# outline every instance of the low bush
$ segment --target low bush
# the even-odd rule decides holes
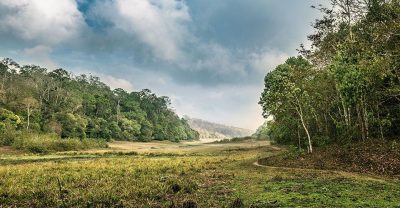
[[[0,146],[11,146],[14,142],[14,140],[18,133],[14,130],[10,129],[5,129],[5,130],[1,132],[0,137]]]
[[[253,138],[249,136],[245,137],[236,137],[229,139],[225,139],[213,142],[211,143],[238,143],[250,140],[254,139]]]

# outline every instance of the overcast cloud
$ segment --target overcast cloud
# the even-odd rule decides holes
[[[1,0],[0,5],[0,56],[13,58],[18,62],[42,65],[52,69],[61,67],[76,73],[91,73],[101,77],[104,82],[115,88],[123,88],[129,91],[149,88],[158,94],[171,97],[174,109],[179,114],[251,129],[257,128],[263,121],[260,108],[257,103],[263,87],[263,79],[266,73],[282,62],[289,56],[297,55],[296,50],[300,44],[306,42],[306,35],[311,32],[310,23],[320,15],[309,6],[326,2],[323,0],[151,0]]]

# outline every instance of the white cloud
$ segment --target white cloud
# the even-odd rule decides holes
[[[111,2],[100,1],[92,10],[92,15],[103,17],[114,24],[114,27],[127,33],[137,36],[140,40],[151,48],[155,56],[163,60],[171,61],[175,61],[183,57],[182,48],[183,44],[188,37],[188,33],[185,24],[191,20],[187,6],[183,1],[169,0],[160,0],[156,1],[152,0],[116,0]]]
[[[284,63],[285,61],[289,56],[288,54],[276,51],[270,50],[266,50],[266,51],[259,53],[255,53],[251,54],[249,59],[253,67],[263,73],[271,71],[277,66],[280,64]]]
[[[98,74],[99,78],[100,76],[101,81],[107,84],[113,89],[120,88],[130,92],[134,90],[132,83],[126,80],[121,78],[117,78],[113,76],[104,74]]]
[[[94,70],[81,68],[77,67],[79,68],[73,68],[72,71],[74,75],[78,75],[83,74],[88,75],[92,75],[100,78],[100,81],[108,85],[111,89],[115,89],[120,88],[125,90],[129,92],[136,90],[131,81],[126,80],[128,79],[118,77],[113,75],[99,72]]]
[[[170,96],[178,113],[226,124],[254,129],[263,123],[260,107],[257,103],[262,89],[262,76],[289,57],[286,53],[271,49],[258,50],[253,48],[232,48],[215,38],[196,33],[190,33],[192,28],[198,31],[199,23],[196,18],[191,19],[188,6],[184,0],[98,0],[91,4],[85,15],[95,23],[106,23],[93,26],[93,30],[86,34],[87,39],[80,35],[87,28],[83,15],[78,11],[76,1],[87,1],[85,0],[0,0],[0,33],[16,37],[23,42],[25,50],[15,56],[22,55],[33,63],[37,63],[50,67],[58,65],[50,58],[54,57],[59,63],[73,63],[71,54],[77,52],[85,56],[78,56],[77,65],[94,69],[89,71],[81,70],[75,71],[81,73],[93,73],[112,88],[122,88],[128,91],[150,88],[160,95]],[[156,62],[155,66],[136,68],[134,63],[130,62],[129,56],[137,58],[143,57],[145,64],[149,60]],[[68,44],[69,54],[57,53],[52,56],[52,51],[66,46],[67,40],[82,44],[75,47]],[[113,59],[113,48],[127,48],[114,64],[107,63]],[[97,49],[104,49],[107,55],[96,57]],[[186,79],[201,84],[181,83],[177,79]],[[212,24],[211,19],[207,18],[200,27]],[[258,46],[262,48],[277,48],[272,44]],[[153,57],[148,57],[147,48],[151,51]],[[184,73],[184,78],[177,76],[180,71]],[[80,50],[89,46],[90,50]],[[238,15],[233,9],[232,15]],[[209,33],[218,33],[218,31],[209,31]],[[224,39],[228,33],[222,33]],[[133,68],[126,69],[125,64]],[[101,65],[110,64],[108,68]],[[220,3],[225,6],[230,3]],[[141,47],[146,45],[146,51]],[[241,34],[230,33],[234,36]],[[125,42],[132,40],[132,44]],[[211,86],[205,87],[208,82]],[[216,6],[210,5],[211,9]]]
[[[54,51],[50,47],[42,45],[37,45],[36,47],[24,49],[24,53],[27,57],[28,55],[28,61],[32,60],[32,61],[41,66],[48,67],[46,68],[52,69],[56,68],[58,66],[50,57],[51,52]]]
[[[35,41],[39,44],[52,44],[61,42],[76,35],[84,24],[83,17],[77,8],[77,4],[75,0],[0,0],[0,8],[2,12],[0,14],[0,31],[7,31],[18,37],[28,41]]]
[[[199,44],[198,45],[202,53],[206,54],[205,58],[197,60],[194,64],[194,69],[200,70],[209,69],[217,69],[214,73],[219,75],[223,75],[235,73],[235,76],[242,76],[246,74],[245,70],[244,63],[239,59],[229,50],[217,44]]]

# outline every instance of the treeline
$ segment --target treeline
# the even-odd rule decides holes
[[[299,57],[292,57],[265,76],[265,88],[260,100],[266,118],[272,116],[274,120],[268,124],[268,136],[279,143],[296,145],[307,148],[312,153],[312,147],[335,143],[340,144],[377,139],[399,139],[400,129],[400,0],[331,0],[332,8],[317,7],[324,15],[314,23],[315,33],[307,37],[312,43],[311,50],[301,46]]]
[[[25,131],[35,133],[51,133],[56,134],[63,138],[92,138],[108,140],[112,139],[121,140],[138,140],[142,141],[157,140],[169,140],[173,141],[197,139],[199,136],[197,132],[191,129],[185,120],[180,118],[169,108],[170,102],[169,97],[159,97],[147,89],[137,92],[128,92],[121,89],[112,90],[97,77],[84,75],[75,76],[63,69],[57,69],[53,71],[34,65],[21,66],[10,59],[4,59],[0,64],[0,135],[5,135],[15,131]]]

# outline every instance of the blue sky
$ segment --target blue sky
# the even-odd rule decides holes
[[[263,86],[263,79],[266,73],[290,56],[297,55],[296,50],[301,43],[306,43],[306,36],[312,32],[310,24],[319,16],[318,12],[310,8],[311,5],[324,4],[326,0],[158,0],[1,0],[0,5],[0,57],[9,57],[21,63],[42,65],[50,69],[63,68],[71,71],[76,74],[89,73],[99,76],[104,82],[115,88],[119,87],[129,91],[148,88],[160,95],[169,96],[173,102],[172,106],[178,114],[246,128],[255,129],[262,123],[261,108],[257,105]]]

